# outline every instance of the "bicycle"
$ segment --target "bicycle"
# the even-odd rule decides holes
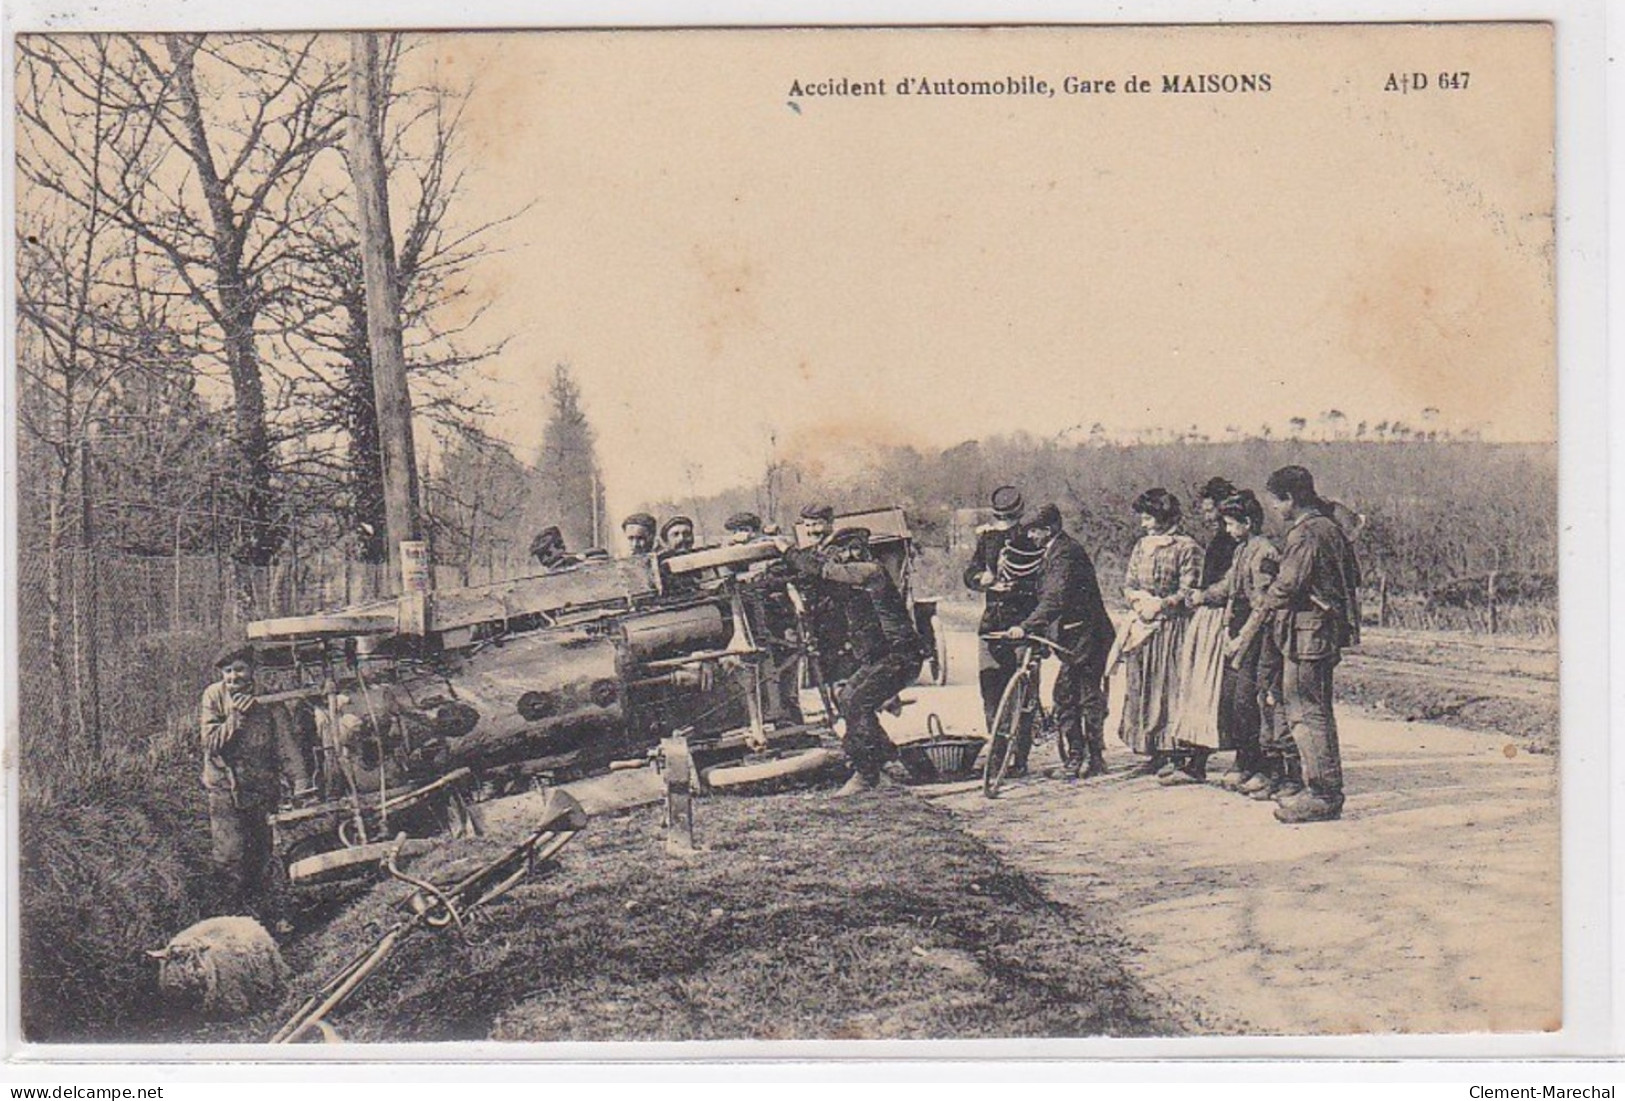
[[[1040,698],[1040,671],[1045,649],[1064,659],[1073,658],[1072,652],[1041,636],[1029,635],[1013,638],[1003,633],[991,633],[980,636],[989,641],[1012,643],[1021,649],[1017,668],[1000,698],[989,732],[987,754],[983,769],[983,793],[988,798],[995,798],[1006,779],[1012,759],[1021,755],[1012,751],[1024,745],[1028,750],[1054,733],[1053,717]]]

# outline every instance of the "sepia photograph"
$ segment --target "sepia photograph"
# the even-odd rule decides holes
[[[1551,22],[286,31],[23,30],[12,39],[11,540],[14,1046],[147,1045],[197,1052],[477,1042],[532,1058],[558,1044],[849,1041],[901,1041],[1530,1036],[1566,1028],[1560,717],[1557,63]]]

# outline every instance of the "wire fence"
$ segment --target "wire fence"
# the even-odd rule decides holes
[[[348,560],[335,549],[311,555],[286,554],[267,567],[247,567],[223,555],[139,556],[76,547],[50,552],[25,548],[18,558],[18,705],[23,747],[29,750],[102,758],[104,751],[149,752],[154,738],[190,736],[198,695],[213,676],[212,657],[226,641],[241,639],[249,620],[315,612],[389,596],[387,566]],[[490,582],[514,575],[521,563],[493,560],[435,568],[437,587]]]

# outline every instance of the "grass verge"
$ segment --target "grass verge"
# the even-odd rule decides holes
[[[477,919],[466,945],[450,933],[422,932],[409,939],[331,1022],[350,1041],[837,1039],[1166,1035],[1179,1029],[1123,971],[1118,940],[1086,915],[1055,904],[981,844],[956,829],[947,815],[900,790],[884,790],[844,801],[821,792],[704,800],[698,807],[701,854],[686,861],[665,856],[655,809],[596,820],[561,856],[557,873],[527,881]],[[386,884],[288,952],[299,978],[280,1014],[285,1015],[383,929],[403,888]],[[282,1018],[270,1016],[193,1039],[262,1040]],[[440,860],[467,860],[492,843],[471,841],[445,851]]]

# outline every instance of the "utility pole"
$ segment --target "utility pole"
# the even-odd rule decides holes
[[[358,31],[351,36],[349,160],[356,193],[368,328],[380,444],[391,588],[398,593],[401,585],[401,542],[419,539],[418,490],[410,397],[406,379],[397,268],[389,216],[387,186],[380,131],[383,105],[379,80],[378,35]]]

